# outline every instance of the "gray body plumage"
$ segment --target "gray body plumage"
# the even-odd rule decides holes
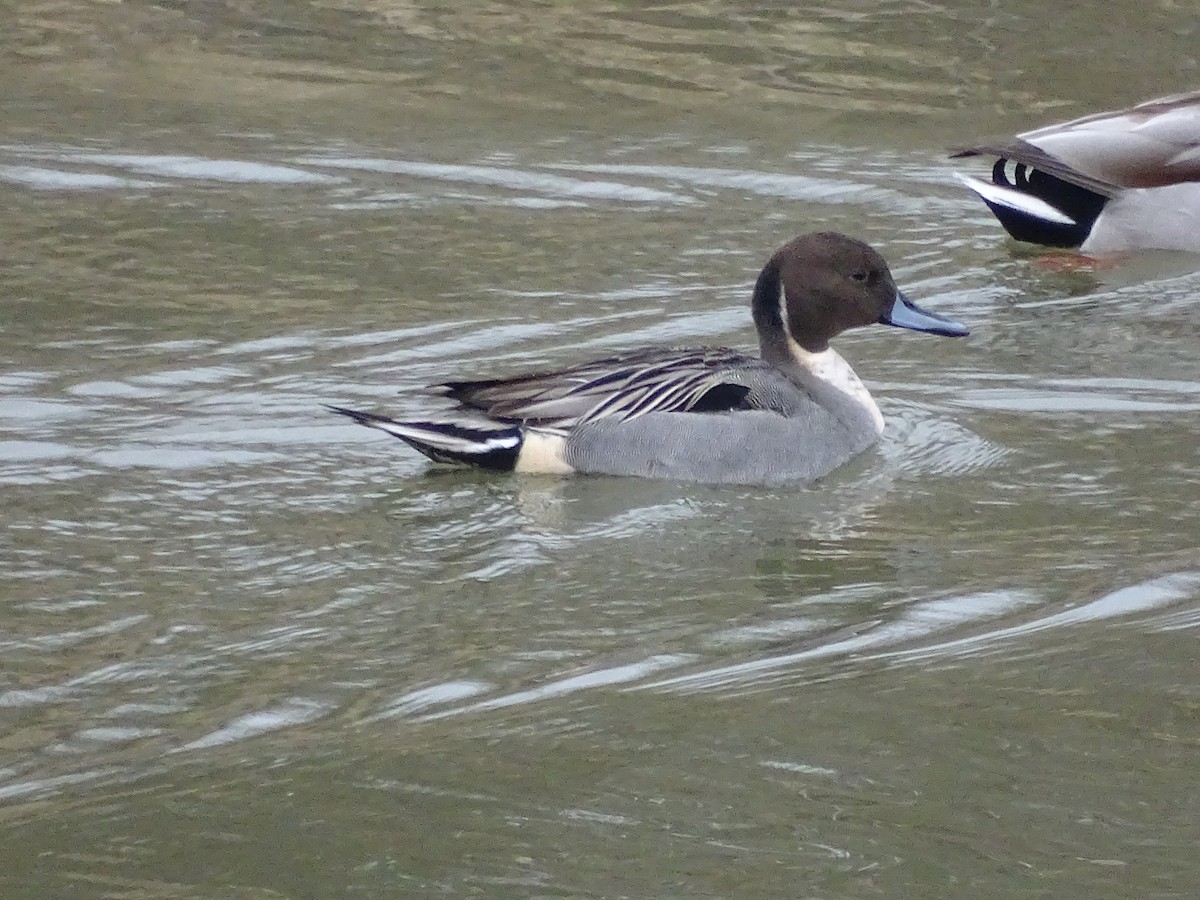
[[[741,409],[711,412],[651,412],[629,419],[595,418],[577,425],[564,434],[564,461],[576,471],[599,474],[678,478],[716,483],[759,483],[814,479],[829,472],[876,442],[881,432],[873,413],[854,397],[797,367],[777,368],[760,359],[723,352],[727,364],[717,377],[721,383],[740,385],[748,389]]]
[[[600,421],[573,431],[565,446],[564,459],[574,470],[585,473],[683,479],[713,483],[763,484],[784,481],[807,481],[823,476],[875,443],[879,435],[873,431],[855,431],[817,408],[808,416],[789,418],[768,410],[714,413],[654,413],[630,423]]]

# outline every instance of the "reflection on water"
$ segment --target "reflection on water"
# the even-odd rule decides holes
[[[1116,4],[1104,15],[1032,4],[639,4],[134,3],[10,3],[0,66],[0,271],[6,312],[0,334],[0,723],[5,897],[565,895],[858,896],[944,895],[1185,896],[1195,883],[1195,635],[1199,620],[1195,259],[1150,253],[1101,270],[1014,247],[954,181],[942,147],[1189,86],[1196,66],[1194,21],[1169,4]],[[450,376],[515,373],[656,342],[752,346],[747,295],[763,259],[788,236],[813,228],[845,229],[881,246],[907,293],[973,327],[965,342],[930,342],[882,329],[838,341],[879,400],[889,424],[881,445],[816,485],[769,489],[599,478],[566,480],[448,471],[323,410],[330,401],[411,414],[436,403],[417,389]]]

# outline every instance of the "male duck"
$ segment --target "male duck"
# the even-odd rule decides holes
[[[920,309],[899,291],[884,259],[868,245],[840,234],[829,232],[799,236],[776,251],[757,278],[751,306],[759,337],[761,359],[723,348],[674,349],[648,348],[559,371],[491,380],[446,382],[433,388],[461,405],[453,416],[436,420],[403,422],[371,413],[331,406],[331,410],[396,436],[436,462],[472,464],[487,469],[560,474],[587,473],[682,479],[719,483],[761,483],[810,479],[826,474],[877,441],[883,430],[883,415],[848,363],[829,346],[829,339],[849,328],[879,323],[948,336],[967,335],[963,325]]]
[[[965,184],[980,196],[1014,239],[1051,246],[1077,248],[1088,254],[1147,248],[1200,252],[1200,90],[1148,101],[1125,110],[1101,113],[1023,133],[1018,136],[954,150],[952,157],[985,155],[997,157],[990,182],[960,175]],[[1009,159],[1015,163],[1012,179],[1005,170]]]

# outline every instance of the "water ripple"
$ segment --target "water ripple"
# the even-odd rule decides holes
[[[292,697],[275,706],[244,715],[216,730],[183,745],[173,752],[185,752],[214,747],[245,740],[285,728],[313,721],[329,713],[335,707],[329,702],[306,697]]]
[[[300,165],[321,166],[432,179],[437,181],[476,184],[574,199],[648,203],[693,204],[699,202],[681,193],[614,182],[585,180],[505,167],[438,163],[400,160],[322,156],[301,158],[295,161]]]
[[[75,191],[149,188],[159,186],[159,182],[94,173],[85,173],[34,166],[0,165],[0,180],[9,182],[40,190],[68,190]]]
[[[281,165],[241,160],[214,159],[187,155],[144,155],[140,154],[67,151],[50,147],[23,147],[11,146],[0,147],[0,152],[70,165],[121,169],[126,171],[168,179],[208,181],[230,184],[273,184],[277,185],[338,184],[345,179]],[[0,178],[40,189],[97,189],[162,187],[166,182],[134,179],[93,172],[81,172],[26,165],[0,165]]]
[[[992,376],[990,382],[1009,381],[999,386],[964,388],[959,390],[952,401],[954,405],[982,409],[1040,413],[1168,413],[1197,411],[1200,406],[1200,383],[1177,380],[1100,377],[1036,379],[1030,375]]]
[[[461,707],[421,716],[421,721],[432,721],[456,715],[504,708],[572,694],[580,691],[628,683],[640,680],[658,671],[679,666],[693,657],[665,654],[651,657],[637,662],[590,670],[584,673],[555,680],[530,689],[520,691]]]
[[[820,660],[845,659],[862,671],[879,662],[907,664],[956,659],[991,651],[1050,631],[1156,612],[1184,600],[1194,600],[1200,592],[1200,572],[1184,571],[1153,578],[1113,591],[1063,611],[1039,615],[1026,621],[932,643],[928,639],[948,630],[977,625],[985,619],[1010,616],[1043,605],[1043,599],[1029,591],[991,591],[973,595],[946,597],[912,603],[895,621],[863,624],[860,628],[839,629],[837,639],[793,651],[657,680],[636,687],[644,690],[746,692],[796,677],[795,670]],[[1181,620],[1178,613],[1149,626],[1165,631]],[[1185,623],[1195,622],[1194,609],[1181,614]]]

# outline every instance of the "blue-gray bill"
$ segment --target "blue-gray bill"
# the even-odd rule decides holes
[[[881,323],[932,334],[957,337],[969,334],[969,330],[960,323],[923,309],[911,301],[901,292],[897,291],[892,307],[879,318]]]

